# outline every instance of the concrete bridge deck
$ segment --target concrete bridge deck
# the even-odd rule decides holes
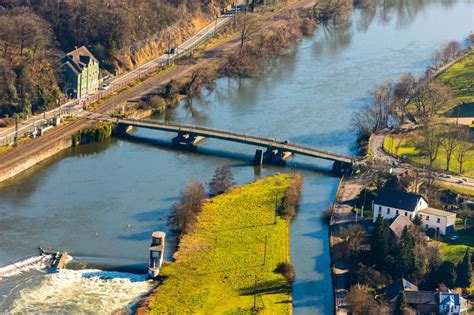
[[[293,154],[298,154],[310,157],[318,158],[351,165],[355,161],[350,157],[325,151],[306,146],[299,145],[280,141],[271,138],[251,135],[204,127],[150,120],[138,119],[116,119],[110,118],[109,120],[124,126],[130,126],[140,128],[145,128],[173,132],[180,134],[187,133],[194,136],[218,139],[268,148],[275,149],[284,152],[289,152]]]

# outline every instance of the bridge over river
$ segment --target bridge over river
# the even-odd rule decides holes
[[[177,136],[172,140],[172,144],[176,147],[186,149],[193,149],[202,141],[207,138],[211,138],[240,143],[259,147],[256,151],[254,161],[254,165],[261,165],[264,163],[269,163],[284,164],[286,159],[295,154],[333,161],[334,163],[333,169],[336,171],[346,171],[352,169],[352,165],[356,162],[353,158],[338,154],[325,151],[311,147],[290,143],[287,141],[279,141],[273,138],[252,135],[204,127],[144,119],[118,119],[109,117],[104,119],[102,115],[102,120],[112,121],[118,125],[117,129],[119,133],[124,133],[131,127],[144,128],[170,132],[177,133]],[[266,149],[265,153],[262,149]]]

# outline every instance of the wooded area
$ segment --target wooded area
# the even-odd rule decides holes
[[[159,0],[155,1],[143,0],[130,1],[126,0],[94,1],[64,0],[0,0],[0,26],[0,106],[0,117],[8,117],[16,113],[26,115],[39,112],[57,105],[60,95],[59,88],[61,84],[60,71],[61,67],[60,58],[66,52],[83,45],[89,48],[103,67],[111,72],[128,70],[147,59],[151,59],[166,48],[170,37],[175,41],[181,40],[194,31],[196,20],[206,20],[214,16],[219,10],[219,5],[223,6],[223,1],[189,0]]]

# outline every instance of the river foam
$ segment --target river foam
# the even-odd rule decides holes
[[[73,313],[78,314],[109,314],[117,309],[128,308],[142,296],[152,289],[152,281],[148,280],[147,275],[139,275],[127,273],[102,271],[93,269],[79,270],[70,270],[64,269],[57,273],[43,275],[41,281],[37,284],[22,288],[18,293],[11,307],[7,310],[8,314],[38,313],[45,314],[68,314]]]

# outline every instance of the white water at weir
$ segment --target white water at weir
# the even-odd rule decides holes
[[[5,278],[10,277],[21,274],[21,273],[34,270],[42,270],[48,267],[50,262],[52,258],[52,255],[44,255],[40,256],[35,256],[29,257],[8,265],[0,268],[0,280]]]
[[[127,273],[102,271],[94,269],[76,270],[63,269],[57,273],[39,276],[34,280],[28,279],[28,285],[17,292],[12,306],[7,310],[8,314],[38,313],[45,314],[87,313],[100,314],[109,314],[116,310],[127,309],[142,296],[150,291],[153,285],[146,275],[139,275]]]

